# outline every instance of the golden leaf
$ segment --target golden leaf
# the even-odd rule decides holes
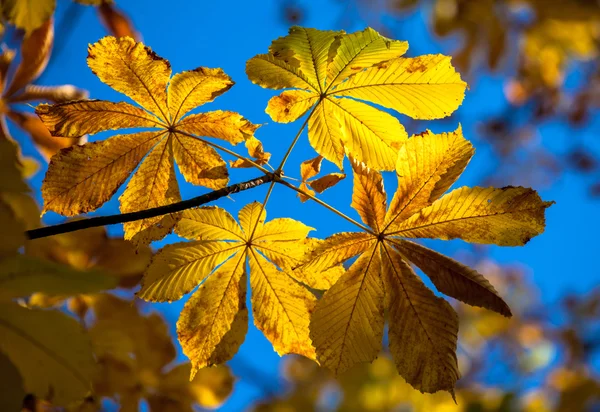
[[[248,261],[254,319],[256,325],[271,342],[279,354],[296,353],[315,359],[315,354],[309,336],[308,323],[316,300],[315,296],[297,282],[306,280],[302,272],[292,272],[292,266],[300,265],[303,254],[317,242],[306,238],[312,228],[292,219],[280,218],[265,223],[266,213],[262,205],[256,202],[244,206],[238,215],[239,224],[224,210],[217,207],[203,207],[184,211],[175,229],[178,235],[194,240],[166,246],[155,256],[146,272],[139,296],[145,300],[160,301],[179,299],[207,278],[186,304],[178,323],[178,335],[185,354],[193,361],[192,378],[198,369],[227,361],[235,354],[243,341],[247,329],[248,315],[245,305],[246,296],[246,266]],[[331,284],[343,271],[338,267],[327,273],[321,284]],[[316,284],[319,272],[313,271],[311,281]]]
[[[234,144],[251,139],[258,126],[252,124],[235,112],[217,111],[183,117],[191,110],[214,99],[232,86],[233,82],[221,69],[199,68],[171,76],[171,65],[144,45],[128,37],[117,38],[108,36],[89,47],[88,65],[101,81],[129,97],[142,107],[136,107],[124,102],[115,103],[96,100],[77,100],[51,105],[38,105],[36,112],[53,135],[73,137],[109,130],[127,128],[157,128],[155,132],[138,132],[128,136],[122,135],[112,137],[101,143],[93,143],[62,153],[51,163],[43,187],[45,204],[44,211],[51,210],[69,216],[96,209],[109,199],[142,159],[141,167],[134,174],[120,199],[122,212],[132,212],[168,204],[181,200],[173,166],[177,163],[187,182],[216,189],[227,186],[228,175],[225,163],[212,147],[192,134],[222,139]],[[141,244],[164,237],[174,226],[178,216],[168,216],[161,218],[146,219],[125,224],[126,238]],[[65,195],[68,191],[76,193],[76,199]],[[105,179],[108,174],[118,178]],[[80,165],[84,158],[84,173]],[[107,156],[104,147],[110,148]],[[64,165],[73,165],[65,170]]]
[[[303,28],[294,25],[286,36],[273,41],[268,54],[255,56],[247,62],[246,72],[251,81],[263,87],[272,89],[295,88],[301,90],[285,91],[269,101],[267,112],[273,120],[280,122],[295,121],[313,106],[308,123],[309,141],[318,153],[341,168],[344,156],[348,155],[376,170],[390,170],[394,168],[398,151],[407,137],[404,127],[393,116],[357,100],[370,102],[390,108],[414,118],[432,119],[448,116],[462,103],[466,85],[450,64],[450,58],[439,55],[428,55],[415,58],[400,58],[408,48],[408,43],[385,38],[371,28],[351,34]]]
[[[552,203],[543,201],[530,189],[508,187],[503,189],[461,188],[437,199],[458,178],[472,155],[472,148],[459,129],[453,133],[435,134],[429,132],[410,138],[400,151],[397,169],[399,184],[390,209],[386,213],[387,203],[381,174],[353,161],[354,189],[352,206],[371,229],[365,232],[336,234],[314,246],[295,270],[301,272],[324,271],[358,256],[346,274],[341,276],[317,304],[310,326],[318,361],[338,374],[357,363],[373,360],[379,351],[384,326],[383,311],[390,314],[390,347],[399,373],[414,387],[424,392],[449,391],[453,394],[455,383],[459,376],[455,354],[458,325],[456,314],[448,304],[428,290],[415,275],[407,262],[413,262],[427,274],[440,291],[467,303],[488,308],[506,316],[511,316],[510,309],[487,280],[477,272],[459,263],[400,237],[433,237],[445,239],[459,237],[467,241],[514,245],[521,243],[544,230],[544,212]]]
[[[314,189],[316,192],[321,193],[335,185],[345,178],[346,175],[342,173],[333,173],[314,179],[312,179],[320,173],[323,157],[320,155],[312,159],[307,160],[301,163],[300,168],[301,179],[302,181],[299,187],[302,190],[314,196],[314,192],[310,188]],[[310,198],[302,193],[298,193],[298,196],[302,202],[304,202]]]

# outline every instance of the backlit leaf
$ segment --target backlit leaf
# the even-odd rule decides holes
[[[408,43],[387,39],[371,28],[351,34],[315,30],[293,26],[287,36],[274,40],[267,54],[255,56],[247,62],[246,72],[251,81],[263,87],[272,89],[295,88],[302,90],[286,91],[270,100],[267,111],[274,121],[289,122],[301,117],[312,105],[308,127],[309,142],[318,153],[341,168],[343,157],[348,155],[376,170],[392,170],[396,163],[397,153],[407,136],[402,125],[391,115],[357,100],[363,100],[387,107],[416,118],[432,119],[449,116],[462,102],[466,85],[450,64],[450,59],[440,55],[427,55],[412,59],[400,58],[408,48]]]

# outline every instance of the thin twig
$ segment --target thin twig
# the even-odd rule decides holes
[[[243,182],[231,185],[190,199],[167,205],[134,212],[96,217],[30,230],[25,232],[28,239],[36,239],[79,230],[140,220],[178,212],[205,204],[235,193],[253,188],[263,184],[271,182],[278,178],[276,174],[268,173],[259,177]]]

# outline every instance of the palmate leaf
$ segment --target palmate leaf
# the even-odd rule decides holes
[[[191,240],[166,246],[154,257],[145,274],[138,297],[151,301],[173,301],[190,292],[204,280],[185,305],[177,325],[178,337],[184,352],[192,361],[192,377],[200,368],[224,362],[232,358],[243,341],[248,327],[248,311],[246,307],[246,290],[249,276],[254,323],[271,342],[278,354],[296,353],[314,359],[315,353],[309,337],[309,319],[316,302],[315,296],[299,282],[321,289],[327,288],[337,280],[343,271],[337,264],[320,279],[314,272],[293,271],[291,267],[298,266],[307,250],[317,247],[319,240],[306,238],[312,228],[292,219],[279,218],[265,223],[266,213],[259,203],[254,202],[244,207],[238,214],[239,224],[223,209],[216,207],[202,207],[185,211],[175,226],[176,233]]]
[[[407,138],[404,128],[394,117],[365,103],[370,102],[392,109],[416,119],[435,119],[450,115],[462,102],[466,85],[452,67],[449,57],[438,55],[426,55],[415,58],[401,58],[408,48],[407,42],[388,39],[370,28],[351,34],[298,27],[292,27],[288,35],[273,41],[268,54],[257,55],[247,62],[246,72],[251,81],[263,87],[273,89],[294,88],[299,90],[285,91],[269,101],[266,111],[274,121],[287,123],[296,120],[313,107],[308,124],[309,141],[318,153],[341,168],[344,156],[348,155],[376,170],[391,170],[395,167],[398,151]]]
[[[316,246],[296,270],[320,272],[358,256],[347,272],[328,290],[317,304],[310,325],[310,335],[315,345],[318,362],[339,374],[359,362],[372,361],[380,351],[385,312],[389,314],[389,345],[399,373],[414,387],[423,392],[452,391],[459,376],[455,352],[458,328],[457,315],[448,303],[428,290],[409,266],[409,261],[421,268],[441,292],[471,305],[483,307],[511,317],[510,310],[491,284],[479,273],[451,259],[401,237],[421,237],[445,239],[458,238],[472,242],[505,245],[521,245],[544,230],[544,212],[553,202],[545,202],[531,189],[508,187],[500,189],[462,188],[441,196],[457,180],[472,156],[473,150],[458,128],[455,132],[438,134],[427,132],[410,138],[400,151],[397,164],[398,188],[388,209],[381,174],[354,161],[354,188],[352,205],[366,225],[372,228],[370,232],[336,234]]]
[[[51,105],[38,105],[36,112],[53,135],[73,137],[109,130],[133,128],[150,128],[155,130],[116,135],[103,141],[72,147],[59,153],[50,163],[42,188],[44,211],[50,210],[68,216],[95,210],[110,198],[139,165],[120,199],[121,211],[125,213],[169,204],[181,200],[175,173],[175,163],[187,182],[215,189],[225,187],[229,179],[226,164],[217,152],[206,143],[187,134],[200,135],[224,140],[234,145],[252,138],[257,127],[235,112],[217,111],[186,116],[190,110],[211,101],[231,88],[234,83],[222,70],[201,67],[171,76],[170,64],[144,45],[128,37],[106,37],[89,47],[88,65],[101,81],[129,97],[141,107],[137,107],[125,102],[113,102],[98,100],[77,100]],[[148,243],[164,236],[173,228],[177,219],[171,216],[152,218],[125,224],[125,237],[140,243]]]

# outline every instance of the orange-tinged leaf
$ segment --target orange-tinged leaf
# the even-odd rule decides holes
[[[174,123],[194,108],[211,101],[231,88],[234,84],[230,77],[224,73],[222,69],[215,69],[200,67],[194,70],[181,72],[173,76],[170,81],[168,89],[168,105],[171,119]]]
[[[147,112],[126,102],[115,103],[101,100],[80,100],[51,105],[41,104],[36,107],[36,112],[52,135],[57,136],[77,137],[87,134],[94,134],[102,131],[129,128],[160,127],[159,120]]]
[[[139,34],[135,29],[130,19],[113,4],[111,2],[102,0],[98,6],[97,10],[101,21],[108,31],[110,33],[116,37],[123,37],[128,36],[137,40],[139,40]],[[98,1],[94,2],[98,4]]]
[[[166,246],[159,253],[155,255],[143,278],[142,287],[138,294],[140,298],[150,301],[170,301],[177,300],[192,290],[207,276],[212,272],[214,268],[240,250],[243,244],[238,244],[225,242],[203,241],[196,241],[187,243],[179,243]]]
[[[173,157],[173,147],[170,139],[162,139],[152,150],[144,160],[137,171],[127,185],[125,190],[119,199],[121,204],[120,209],[122,213],[132,212],[165,205],[181,201],[175,173]],[[165,217],[161,216],[124,223],[125,239],[130,239],[143,230],[151,228],[159,221],[164,226],[168,222],[167,227],[155,235],[150,235],[148,239],[157,240],[156,237],[162,235],[163,238],[172,228],[175,222],[170,216]],[[146,243],[141,238],[139,243]]]
[[[228,111],[221,111],[217,111],[191,115],[183,119],[178,126],[178,130],[202,136],[212,137],[224,140],[234,145],[247,140],[252,137],[254,132],[258,129],[259,125],[254,125],[237,113]]]
[[[382,251],[383,271],[383,280],[386,286],[386,309],[389,314],[389,341],[390,349],[399,373],[411,385],[422,392],[432,393],[441,390],[449,391],[454,397],[454,387],[459,375],[456,354],[458,327],[458,316],[449,304],[443,299],[435,296],[433,292],[427,288],[411,269],[393,249],[384,246]]]
[[[4,97],[10,97],[17,91],[37,78],[42,72],[46,66],[50,57],[54,36],[54,27],[52,19],[49,19],[38,28],[25,37],[21,45],[21,60],[12,79],[4,92]]]
[[[247,278],[245,271],[246,253],[239,253],[217,269],[198,289],[187,302],[177,323],[177,334],[185,355],[192,361],[191,380],[199,369],[216,364],[221,364],[229,360],[234,356],[242,342],[238,341],[236,345],[225,348],[221,347],[217,357],[215,354],[227,333],[231,330],[236,314],[245,308]]]
[[[254,158],[253,162],[261,165],[265,165],[270,160],[271,154],[264,151],[263,146],[261,141],[252,136],[250,136],[245,143],[249,155]],[[230,161],[230,168],[247,168],[252,167],[254,165],[245,159],[238,159],[234,161]]]
[[[345,274],[328,290],[317,304],[311,320],[310,335],[316,349],[317,359],[320,364],[339,374],[349,369],[357,363],[373,361],[379,353],[383,336],[384,320],[384,294],[383,285],[380,275],[381,264],[378,247],[374,246],[367,252],[361,255]]]
[[[418,244],[398,238],[393,244],[405,258],[420,268],[431,280],[440,292],[473,306],[479,306],[499,313],[510,318],[511,314],[510,309],[495,289],[481,274],[465,265]]]
[[[24,131],[30,135],[37,148],[47,161],[61,149],[70,147],[79,143],[85,142],[86,138],[65,138],[52,136],[38,117],[30,113],[10,111],[5,115]]]
[[[199,208],[189,209],[181,213],[181,218],[178,223],[175,232],[180,236],[193,240],[229,240],[244,241],[244,235],[240,227],[231,215],[224,209],[217,207],[208,206]]]
[[[330,188],[334,186],[342,180],[345,179],[346,175],[342,173],[331,173],[321,177],[308,182],[308,185],[318,193],[321,193]]]
[[[279,95],[274,97],[269,100],[266,110],[266,112],[275,122],[286,123],[293,122],[305,114],[317,101],[319,96],[314,93],[301,90],[292,90],[290,91],[285,91]]]
[[[302,181],[305,182],[319,174],[320,172],[323,157],[320,155],[312,159],[307,160],[301,163],[300,168],[300,173]]]
[[[544,202],[534,190],[522,187],[488,188],[476,187],[472,188],[462,187],[443,196],[431,205],[400,224],[392,235],[413,238],[437,238],[445,240],[459,238],[469,242],[510,246],[524,245],[533,237],[543,232],[545,224],[544,212],[547,207],[551,206],[553,202]]]
[[[15,95],[10,98],[10,103],[38,101],[50,101],[56,103],[61,103],[69,101],[84,99],[88,97],[87,91],[78,88],[72,85],[48,86],[32,85],[30,84],[25,86],[21,92]]]
[[[354,174],[354,187],[351,206],[358,212],[363,222],[373,228],[378,232],[382,231],[386,212],[386,194],[383,185],[383,180],[381,174],[373,170],[369,170],[362,164],[356,162],[352,162]]]
[[[43,212],[51,210],[67,216],[71,216],[96,209],[111,197],[140,162],[144,156],[160,139],[162,132],[143,132],[135,134],[115,136],[105,141],[89,143],[83,146],[73,146],[62,151],[50,162],[46,176],[42,185],[42,195],[45,200]]]
[[[297,283],[284,273],[280,271],[259,254],[253,251],[249,255],[249,262],[251,274],[250,279],[252,290],[252,306],[255,324],[273,345],[276,352],[280,355],[295,353],[315,360],[315,353],[309,337],[309,320],[317,299],[308,290]]]
[[[392,232],[394,226],[435,201],[456,181],[470,160],[474,152],[472,145],[462,135],[462,130],[460,126],[454,133],[448,133],[434,134],[430,131],[411,137],[400,150],[396,166],[396,171],[398,178],[398,188],[393,198],[386,216],[386,223]]]
[[[179,168],[186,181],[196,185],[200,185],[214,189],[219,189],[226,186],[229,180],[227,168],[225,163],[215,150],[199,139],[178,133],[171,134],[173,149],[173,154]]]
[[[171,67],[168,61],[160,57],[149,48],[129,37],[117,38],[108,36],[88,47],[88,65],[92,70],[102,81],[116,90],[128,96],[142,107],[160,117],[166,123],[169,119],[167,109],[167,94],[166,89],[171,73]]]

